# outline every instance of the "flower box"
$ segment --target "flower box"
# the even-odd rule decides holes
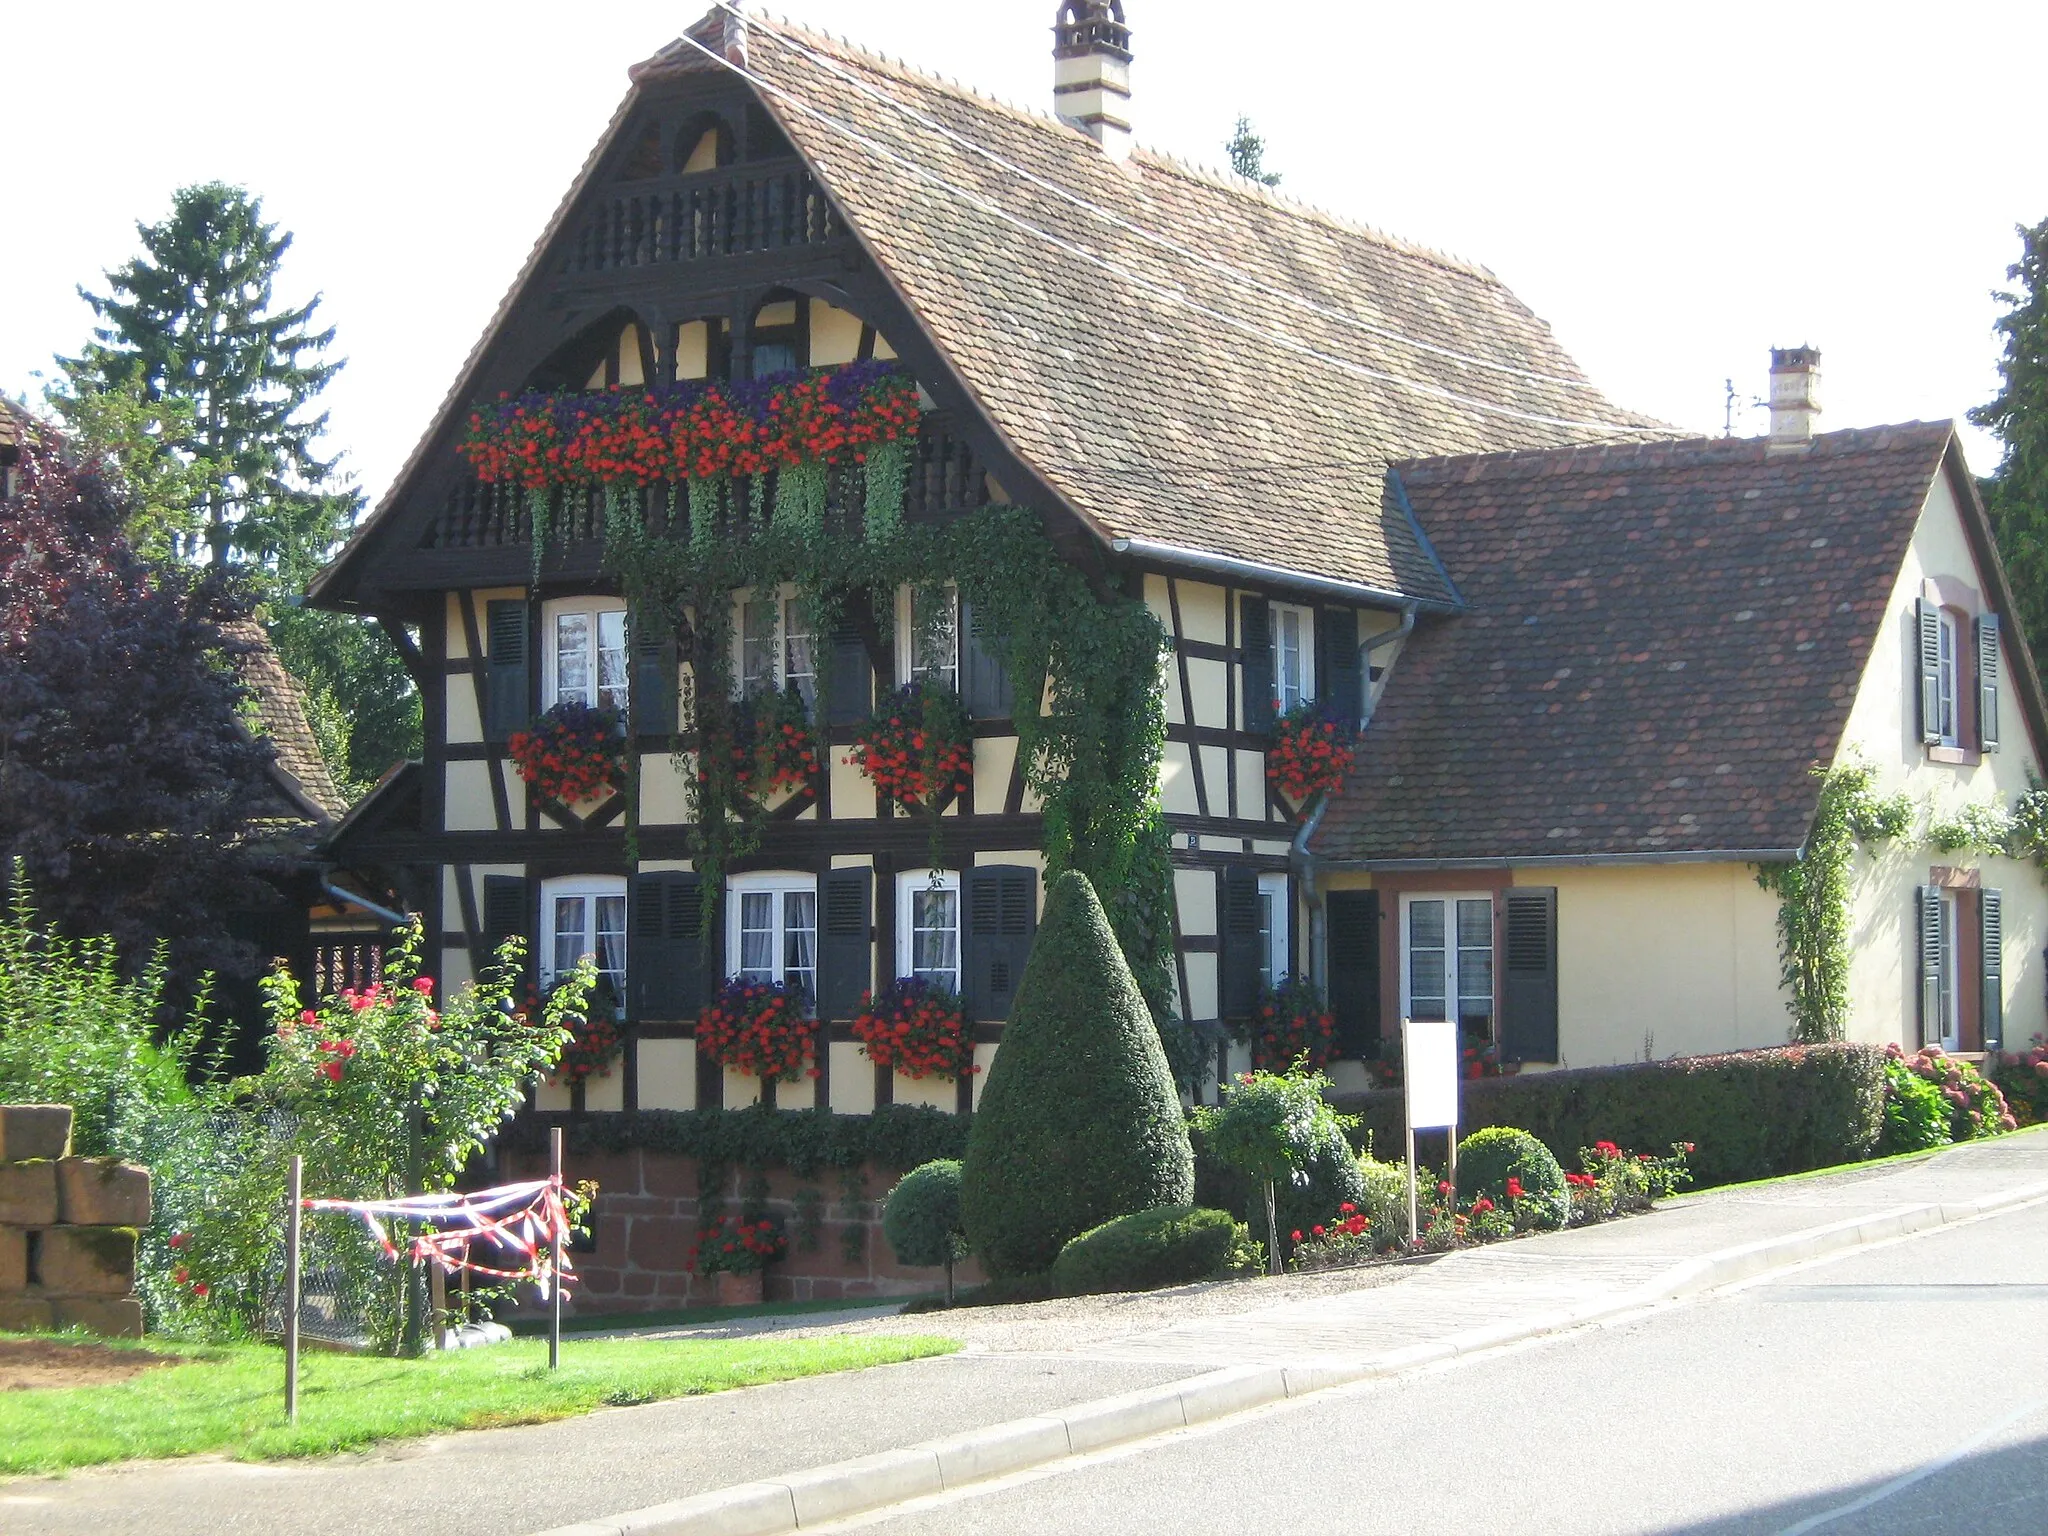
[[[765,1276],[764,1271],[756,1269],[748,1272],[718,1271],[714,1277],[714,1300],[716,1305],[723,1307],[757,1306],[763,1304]]]

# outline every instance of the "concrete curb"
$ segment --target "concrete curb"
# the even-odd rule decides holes
[[[1967,1202],[1904,1206],[1718,1251],[1676,1264],[1648,1285],[1568,1309],[1531,1315],[1392,1350],[1365,1360],[1230,1367],[1176,1382],[761,1482],[753,1482],[539,1533],[551,1536],[778,1536],[881,1507],[1355,1382],[1392,1376],[1450,1359],[1582,1326],[1810,1260],[1970,1219],[2048,1196],[2048,1180]]]

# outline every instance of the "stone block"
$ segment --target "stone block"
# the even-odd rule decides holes
[[[0,1227],[0,1296],[13,1296],[24,1290],[27,1284],[27,1232],[20,1228]]]
[[[102,1336],[140,1338],[145,1330],[141,1303],[133,1298],[58,1298],[50,1304],[58,1328],[78,1327]]]
[[[0,1297],[0,1332],[48,1332],[54,1327],[54,1314],[50,1301],[40,1298]]]
[[[137,1235],[131,1227],[55,1227],[41,1234],[40,1279],[45,1291],[54,1297],[123,1297],[133,1290]]]
[[[69,1155],[73,1113],[68,1105],[0,1105],[0,1162],[16,1162],[30,1160],[54,1160]]]
[[[0,1226],[40,1227],[54,1225],[58,1216],[57,1165],[53,1160],[0,1163]]]
[[[63,1158],[57,1165],[60,1222],[88,1226],[148,1226],[151,1214],[150,1174],[146,1168],[109,1158]]]

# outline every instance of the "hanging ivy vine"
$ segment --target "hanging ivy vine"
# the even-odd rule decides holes
[[[1848,1019],[1849,916],[1850,876],[1856,848],[1906,836],[1913,824],[1913,803],[1903,794],[1880,798],[1871,791],[1876,770],[1864,763],[1847,763],[1815,772],[1822,782],[1812,829],[1799,857],[1791,862],[1758,865],[1757,883],[1778,896],[1781,981],[1792,1001],[1794,1040],[1810,1044],[1845,1039]]]

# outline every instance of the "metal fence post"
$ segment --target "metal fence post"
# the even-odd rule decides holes
[[[286,1281],[283,1322],[285,1357],[285,1403],[287,1423],[296,1423],[298,1415],[298,1367],[301,1284],[302,1191],[303,1157],[295,1154],[290,1158],[288,1178],[288,1206],[286,1226]]]

